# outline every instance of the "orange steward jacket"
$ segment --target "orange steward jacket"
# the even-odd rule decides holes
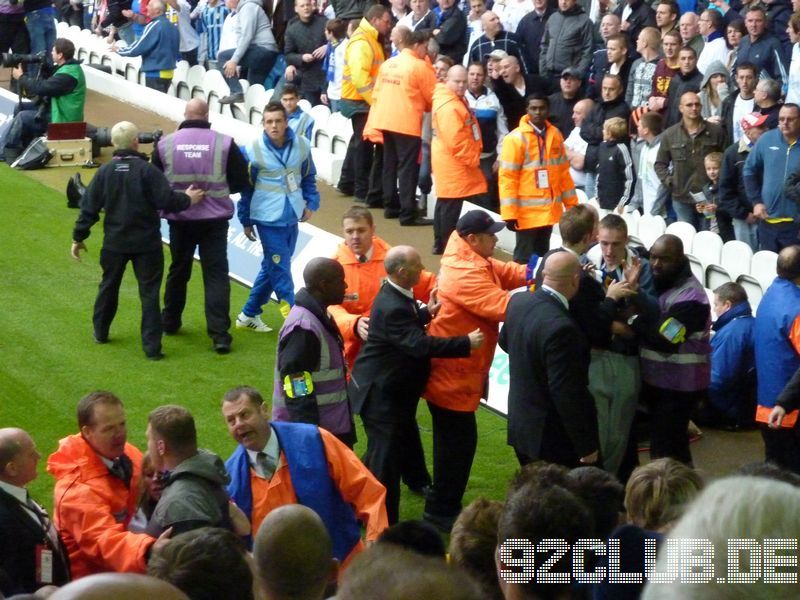
[[[431,336],[450,336],[465,335],[477,328],[481,329],[485,337],[483,344],[467,358],[433,359],[431,374],[422,397],[438,406],[454,411],[473,412],[477,409],[494,355],[498,337],[498,326],[504,319],[509,297],[509,291],[525,285],[525,265],[481,257],[454,231],[446,246],[440,265],[438,298],[441,303],[440,311],[432,321],[428,331]]]
[[[564,209],[574,207],[578,202],[573,182],[569,172],[569,164],[563,145],[563,137],[558,129],[547,121],[544,139],[537,135],[526,114],[520,121],[520,126],[508,134],[503,141],[499,164],[499,193],[501,209],[501,217],[505,220],[516,220],[518,228],[523,230],[557,224]]]
[[[119,478],[110,474],[108,468],[79,433],[60,440],[58,449],[48,458],[47,470],[56,480],[54,492],[54,522],[69,554],[73,579],[108,571],[144,573],[146,569],[145,554],[155,540],[149,535],[129,532],[126,527],[136,511],[139,493],[142,453],[130,444],[126,444],[125,453],[132,461],[134,473],[128,489]]]
[[[329,306],[328,310],[333,317],[345,342],[345,357],[350,371],[363,343],[356,333],[357,320],[362,317],[369,317],[374,300],[386,276],[384,261],[387,252],[392,246],[375,235],[372,241],[372,255],[366,262],[360,263],[357,257],[344,242],[340,243],[334,258],[343,266],[348,294],[356,293],[359,297],[355,300],[347,300],[342,304]],[[419,283],[413,288],[415,298],[425,303],[429,301],[430,293],[436,284],[436,275],[426,270],[422,270]]]
[[[373,92],[373,103],[370,109],[367,127],[417,137],[421,137],[423,113],[431,111],[433,92],[437,83],[435,74],[430,63],[417,57],[411,49],[403,49],[399,54],[383,63],[379,71]]]
[[[444,84],[438,84],[434,90],[432,114],[433,138],[431,152],[433,177],[436,185],[436,194],[438,198],[463,198],[487,192],[487,185],[480,168],[480,157],[482,144],[478,122],[464,99],[459,97]]]
[[[363,17],[359,25],[350,38],[345,49],[345,54],[342,83],[342,99],[360,101],[373,105],[373,89],[380,67],[384,60],[384,50],[378,39],[378,31]]]
[[[388,519],[385,506],[385,489],[353,453],[334,436],[324,429],[319,429],[328,465],[328,471],[335,486],[339,491],[344,501],[351,505],[358,520],[364,524],[366,541],[373,543],[388,526]],[[273,510],[285,505],[297,503],[297,497],[291,479],[285,455],[281,450],[280,459],[276,471],[270,480],[261,479],[250,469],[251,490],[253,498],[252,531],[257,531],[266,516]],[[364,549],[364,543],[359,541],[345,560],[344,567],[359,553]]]

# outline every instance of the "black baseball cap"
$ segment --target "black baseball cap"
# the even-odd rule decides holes
[[[505,223],[495,221],[487,212],[480,210],[470,210],[460,217],[456,225],[456,229],[459,235],[463,237],[469,234],[490,233],[495,234],[505,228]]]

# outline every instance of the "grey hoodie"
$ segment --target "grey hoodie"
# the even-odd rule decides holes
[[[228,495],[224,487],[231,481],[219,456],[201,448],[197,454],[183,461],[165,477],[163,493],[157,504],[147,528],[147,533],[157,536],[169,527],[174,527],[173,535],[202,526],[229,526],[228,507]]]
[[[704,119],[714,116],[721,116],[722,112],[722,103],[726,99],[730,92],[731,84],[729,73],[723,63],[719,61],[714,61],[708,66],[701,83],[699,96],[702,103],[701,114]],[[708,91],[706,87],[711,77],[718,74],[725,75],[725,86],[720,85],[717,89],[719,97],[719,102],[718,106],[713,106],[710,100]]]
[[[250,46],[259,46],[277,53],[278,49],[272,30],[271,23],[263,8],[261,0],[240,0],[236,12],[238,16],[236,24],[238,43],[232,58],[238,64],[243,56]]]

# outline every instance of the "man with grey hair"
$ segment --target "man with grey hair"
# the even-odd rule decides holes
[[[778,125],[778,118],[780,110],[782,106],[780,102],[782,90],[780,83],[773,79],[760,79],[756,85],[754,97],[755,106],[754,111],[767,116],[767,120],[764,124],[765,130],[775,129]]]
[[[254,541],[254,557],[257,575],[267,600],[320,600],[325,597],[326,586],[336,581],[338,562],[333,556],[332,542],[323,521],[311,508],[298,504],[292,504],[278,507],[266,516]]]
[[[414,300],[412,289],[418,282],[423,268],[418,251],[411,246],[396,246],[387,252],[384,264],[388,277],[375,299],[370,316],[370,328],[367,340],[356,360],[350,380],[350,394],[355,412],[361,414],[368,440],[365,463],[378,480],[387,487],[386,507],[390,526],[399,521],[400,482],[407,440],[416,424],[416,406],[428,379],[432,357],[452,358],[469,356],[471,350],[480,346],[484,337],[479,328],[466,335],[447,337],[428,336],[425,327],[439,310],[439,303],[434,297],[428,307]]]
[[[138,130],[133,123],[124,121],[116,124],[110,131],[114,148],[113,160],[101,167],[88,187],[80,203],[80,212],[73,231],[71,254],[74,259],[80,260],[80,252],[87,249],[84,241],[89,237],[91,228],[99,219],[100,212],[104,210],[104,239],[99,258],[103,273],[95,303],[93,321],[95,343],[102,344],[109,342],[109,330],[117,309],[120,285],[128,262],[132,262],[138,283],[142,310],[141,335],[144,352],[150,360],[160,360],[164,356],[161,351],[162,326],[159,303],[160,290],[164,267],[163,249],[161,243],[159,210],[180,212],[201,201],[204,196],[203,191],[191,185],[183,192],[173,191],[167,178],[138,151]]]
[[[31,499],[26,486],[37,477],[37,466],[40,456],[33,440],[26,431],[16,428],[1,428],[0,433],[0,539],[5,540],[0,546],[0,595],[31,594],[45,584],[63,585],[69,581],[69,562],[65,548],[45,509]],[[43,562],[47,557],[52,561],[48,565]]]

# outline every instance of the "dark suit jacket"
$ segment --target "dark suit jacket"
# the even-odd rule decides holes
[[[22,593],[32,593],[41,586],[36,584],[36,545],[45,544],[53,551],[53,581],[55,585],[63,585],[69,581],[69,565],[66,551],[59,542],[59,548],[53,548],[43,527],[35,522],[16,499],[4,491],[0,489],[0,592],[6,596]]]
[[[542,289],[532,293],[518,293],[512,296],[508,306],[505,324],[500,333],[500,345],[509,355],[510,386],[508,400],[508,443],[520,453],[532,458],[541,458],[571,467],[577,466],[579,458],[590,454],[599,448],[596,411],[593,398],[587,388],[590,351],[587,341],[576,323],[559,300]]]
[[[364,418],[389,422],[396,422],[414,416],[417,402],[430,375],[430,358],[467,357],[471,351],[468,336],[446,337],[434,337],[426,334],[425,327],[430,320],[428,309],[417,310],[415,302],[386,282],[377,294],[371,311],[368,337],[355,362],[350,381],[350,397],[354,411]]]

